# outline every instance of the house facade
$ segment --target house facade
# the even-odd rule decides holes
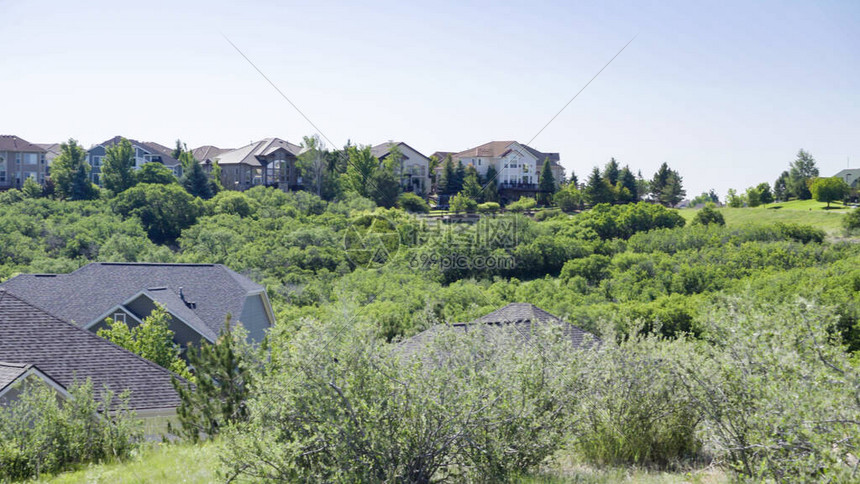
[[[0,190],[15,188],[21,188],[27,178],[32,178],[43,186],[47,176],[47,167],[46,150],[39,146],[28,142],[15,135],[0,135]]]
[[[496,180],[503,200],[515,200],[522,196],[535,196],[538,192],[539,176],[545,160],[549,159],[551,168],[558,187],[564,181],[564,170],[560,163],[559,153],[547,153],[541,152],[527,145],[514,141],[493,141],[452,155],[453,163],[462,162],[464,166],[472,165],[483,178],[491,165],[496,171]]]
[[[853,190],[857,190],[860,186],[860,168],[853,169],[844,169],[835,174],[834,177],[842,178]]]
[[[390,141],[370,148],[372,153],[380,162],[387,160],[391,155],[393,151],[399,152],[398,174],[400,178],[401,186],[405,192],[413,192],[423,197],[430,193],[430,174],[429,172],[430,162],[429,158],[425,156],[404,142],[398,142]]]
[[[243,191],[259,185],[276,187],[284,191],[297,190],[303,186],[302,177],[296,165],[297,158],[301,151],[301,147],[279,138],[267,138],[236,149],[222,149],[212,146],[203,146],[192,150],[192,154],[201,162],[205,170],[211,173],[216,162],[221,170],[221,184],[226,189]]]
[[[183,347],[202,341],[214,342],[224,326],[226,317],[230,314],[233,323],[240,322],[248,332],[249,340],[262,341],[268,328],[274,324],[274,315],[264,287],[222,265],[214,264],[99,263],[91,263],[69,274],[21,274],[0,284],[1,289],[91,332],[107,327],[107,320],[122,321],[132,327],[138,325],[159,306],[164,307],[171,319],[170,325],[176,343]]]
[[[134,164],[133,168],[136,170],[140,169],[145,163],[155,162],[160,163],[171,170],[176,177],[182,177],[182,171],[181,163],[171,156],[171,149],[158,144],[150,142],[141,142],[130,138],[126,138],[132,144]],[[101,169],[106,152],[106,148],[120,143],[122,136],[116,136],[90,148],[87,152],[87,161],[91,167],[91,181],[101,187]]]

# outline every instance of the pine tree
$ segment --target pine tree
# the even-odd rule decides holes
[[[628,198],[624,200],[618,200],[625,202],[636,202],[639,198],[638,185],[635,177],[629,167],[625,165],[625,167],[621,169],[618,179],[619,187],[626,189],[629,194]]]
[[[683,189],[682,178],[675,170],[669,170],[669,174],[667,180],[659,197],[659,202],[665,205],[672,207],[676,206],[686,195],[686,191]]]
[[[255,360],[252,349],[245,341],[246,333],[240,328],[233,328],[229,314],[225,326],[215,344],[201,342],[199,349],[189,345],[187,355],[190,366],[195,370],[195,382],[194,386],[174,378],[173,384],[179,395],[181,403],[177,410],[177,415],[183,435],[195,442],[202,437],[217,435],[225,426],[246,420],[248,416],[246,402],[249,396],[252,371]]]
[[[466,175],[465,171],[465,167],[461,161],[458,162],[455,172],[454,181],[454,185],[452,188],[452,193],[458,193],[462,191],[465,180]]]
[[[553,195],[556,191],[556,185],[549,158],[545,159],[545,160],[539,176],[539,184],[538,201],[544,205],[548,205],[551,203]]]
[[[794,162],[791,163],[789,174],[789,186],[791,194],[797,198],[803,200],[811,199],[812,195],[809,186],[811,180],[819,176],[819,172],[815,160],[810,153],[800,149]]]
[[[452,189],[454,186],[454,177],[455,177],[453,161],[450,155],[448,155],[445,160],[440,178],[437,185],[437,192],[441,195],[448,195],[452,194]]]
[[[602,203],[611,203],[613,200],[613,196],[611,188],[608,184],[607,180],[601,176],[599,169],[595,166],[584,189],[584,195],[587,201],[593,206]]]
[[[191,195],[199,197],[203,199],[210,199],[213,195],[212,190],[212,186],[208,177],[197,160],[193,159],[190,164],[190,169],[183,174],[182,185]]]
[[[492,202],[499,203],[500,200],[497,177],[497,172],[494,166],[490,164],[485,175],[486,180],[483,187],[482,193],[484,202]]]
[[[619,179],[620,173],[618,164],[614,157],[606,164],[604,169],[603,176],[608,182],[610,186],[615,186]]]

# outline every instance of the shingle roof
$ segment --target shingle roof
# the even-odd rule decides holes
[[[28,371],[33,366],[30,364],[19,364],[4,362],[0,362],[0,393],[8,386],[14,382]]]
[[[231,148],[227,149],[223,149],[210,145],[205,145],[200,147],[199,147],[192,150],[192,154],[195,159],[199,161],[204,163],[208,161],[215,161],[221,154],[234,150]]]
[[[162,159],[161,160],[162,164],[169,167],[173,167],[181,164],[178,160],[172,157],[172,151],[171,149],[157,143],[151,142],[143,142],[130,138],[126,138],[130,143],[144,149],[150,153],[159,155]],[[98,145],[99,146],[108,147],[120,143],[122,136],[116,136]]]
[[[284,140],[277,138],[267,138],[233,150],[223,152],[216,156],[219,165],[224,165],[243,164],[257,167],[262,166],[257,156],[267,156],[279,149],[284,149],[289,153],[297,157],[301,151],[301,147]]]
[[[22,274],[3,282],[0,286],[19,297],[61,318],[72,322],[79,326],[84,326],[102,317],[109,311],[144,291],[150,297],[166,306],[169,311],[185,319],[184,315],[191,320],[186,322],[200,326],[200,333],[212,341],[220,331],[229,312],[236,320],[240,316],[246,298],[249,294],[265,291],[262,286],[222,265],[214,264],[105,263],[91,263],[69,274]],[[179,298],[180,287],[187,302],[196,304],[192,310]]]
[[[25,152],[37,152],[42,153],[47,151],[39,146],[22,139],[20,137],[13,135],[0,135],[0,151]]]
[[[378,159],[381,160],[386,157],[395,146],[405,146],[419,155],[424,158],[428,158],[421,153],[417,150],[404,142],[389,141],[372,147],[371,150],[372,155]],[[401,149],[401,153],[405,159],[410,159],[404,152],[403,154]]]
[[[454,159],[469,157],[497,157],[502,155],[514,141],[492,141],[481,145],[452,155]]]
[[[180,404],[179,398],[172,385],[170,372],[90,332],[76,327],[30,304],[0,288],[0,360],[25,365],[35,365],[45,374],[67,389],[77,380],[91,379],[97,394],[105,387],[117,394],[130,390],[129,405],[134,410],[172,409]]]
[[[600,341],[597,337],[571,324],[532,304],[526,303],[512,303],[500,309],[466,323],[456,323],[449,325],[454,331],[465,332],[476,329],[484,329],[492,327],[500,327],[514,330],[517,337],[528,340],[533,330],[539,326],[548,324],[561,326],[563,334],[570,340],[574,347],[578,347],[590,344],[591,341]],[[402,345],[406,351],[415,351],[432,339],[444,325],[437,325],[404,341]]]

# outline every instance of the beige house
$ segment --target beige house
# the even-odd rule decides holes
[[[14,135],[0,135],[0,190],[22,187],[24,182],[27,178],[32,178],[43,185],[47,176],[47,164],[46,157],[47,151],[39,146],[28,142]]]
[[[301,189],[303,179],[296,166],[297,157],[301,151],[301,147],[278,138],[267,138],[236,149],[222,149],[212,146],[203,146],[192,150],[193,156],[201,162],[205,170],[211,172],[216,162],[221,169],[221,183],[225,189],[243,191],[258,185],[273,186],[285,191]]]
[[[370,152],[381,162],[387,159],[393,151],[399,152],[400,161],[398,165],[397,164],[402,187],[405,192],[413,192],[421,196],[426,196],[430,190],[430,174],[429,172],[430,160],[425,156],[407,144],[402,142],[387,141],[388,142],[372,147]]]

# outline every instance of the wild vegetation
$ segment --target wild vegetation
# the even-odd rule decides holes
[[[0,194],[0,279],[22,272],[69,272],[91,261],[221,262],[267,286],[278,320],[262,349],[243,346],[240,327],[225,332],[216,344],[192,347],[187,356],[197,388],[178,385],[183,396],[178,433],[189,440],[216,438],[221,476],[255,480],[360,481],[513,480],[551,469],[559,455],[592,466],[633,466],[676,470],[707,461],[739,476],[784,482],[855,479],[860,409],[856,351],[860,350],[860,246],[827,238],[842,230],[857,230],[857,213],[818,212],[836,221],[824,229],[791,220],[818,223],[818,219],[787,216],[777,221],[761,215],[791,210],[707,208],[686,212],[667,208],[682,189],[680,176],[666,166],[659,171],[668,198],[657,203],[618,203],[641,178],[616,165],[596,172],[594,190],[566,186],[551,200],[579,209],[607,189],[612,198],[574,215],[556,208],[528,214],[541,201],[526,198],[510,204],[503,214],[497,201],[460,196],[470,182],[452,196],[480,217],[446,222],[420,215],[429,211],[423,201],[398,192],[364,198],[359,192],[386,178],[360,148],[352,148],[343,180],[351,187],[338,195],[321,169],[317,194],[257,187],[245,192],[221,191],[201,183],[160,183],[156,169],[139,170],[131,186],[120,169],[113,181],[117,191],[102,190],[89,201],[84,190],[71,190],[65,200],[12,191]],[[402,341],[438,323],[473,320],[510,302],[531,302],[597,335],[601,343],[577,350],[550,332],[525,345],[508,334],[463,337],[442,330],[420,355],[405,350]],[[132,329],[115,324],[101,335],[181,374],[169,337],[156,313],[146,325]],[[121,449],[77,453],[43,464],[40,450],[18,454],[15,474],[1,467],[5,479],[61,470],[75,463],[126,457],[136,441],[130,432]],[[1,433],[0,455],[21,447],[12,432]],[[52,423],[45,432],[66,436]]]

